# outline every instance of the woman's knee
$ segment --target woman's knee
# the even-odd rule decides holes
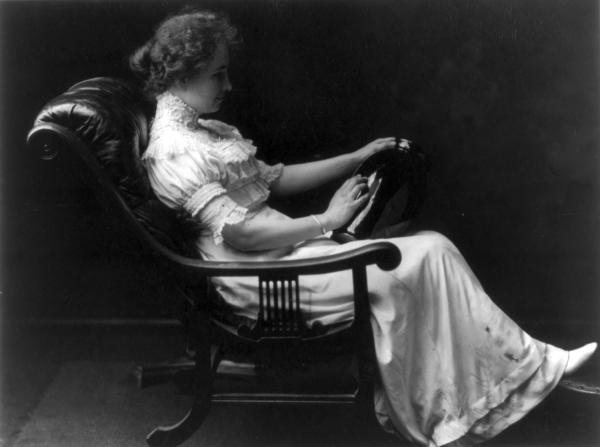
[[[422,240],[419,245],[421,245],[428,254],[443,253],[449,251],[455,251],[456,247],[447,237],[440,233],[435,231],[424,231],[417,234]]]

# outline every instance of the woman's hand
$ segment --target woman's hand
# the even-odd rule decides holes
[[[372,155],[383,150],[395,147],[396,141],[396,137],[386,137],[377,139],[369,143],[363,147],[355,151],[353,154],[356,158],[358,164],[365,160]]]
[[[326,211],[320,216],[323,223],[327,230],[334,230],[342,226],[349,221],[358,209],[368,201],[370,195],[366,177],[357,175],[346,180],[333,196]]]

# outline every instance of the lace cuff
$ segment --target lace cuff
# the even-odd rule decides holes
[[[223,242],[222,232],[225,225],[234,225],[248,218],[253,214],[246,208],[239,205],[227,195],[223,194],[213,198],[199,211],[198,215],[201,222],[206,224],[211,231],[214,242],[218,245]]]
[[[257,160],[257,164],[260,177],[266,182],[269,186],[281,176],[284,168],[284,163],[278,163],[274,165],[269,165],[264,162],[260,160]]]
[[[192,216],[196,216],[213,198],[223,195],[227,193],[226,189],[218,182],[213,182],[202,186],[190,197],[184,202],[184,207]]]

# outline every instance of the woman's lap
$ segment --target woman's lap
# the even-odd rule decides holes
[[[381,240],[394,243],[402,252],[402,261],[398,267],[389,273],[373,265],[367,267],[367,281],[371,299],[380,302],[384,296],[391,299],[402,295],[402,289],[418,281],[419,271],[425,257],[438,256],[446,250],[456,250],[455,246],[444,236],[431,230],[408,236],[386,239],[356,241],[341,245],[312,243],[299,247],[290,254],[282,258],[284,260],[303,259],[340,253]],[[329,324],[353,318],[354,298],[351,270],[319,275],[307,275],[299,278],[301,304],[308,322],[311,323],[318,320],[325,324]],[[247,317],[254,318],[258,311],[258,280],[254,277],[230,277],[226,278],[215,278],[214,281],[227,302],[239,313]]]

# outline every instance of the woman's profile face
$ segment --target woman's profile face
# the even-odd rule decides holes
[[[227,45],[223,43],[218,45],[213,58],[206,68],[178,86],[177,92],[183,101],[194,108],[201,114],[213,113],[218,111],[226,93],[232,89],[228,74],[229,54]]]

